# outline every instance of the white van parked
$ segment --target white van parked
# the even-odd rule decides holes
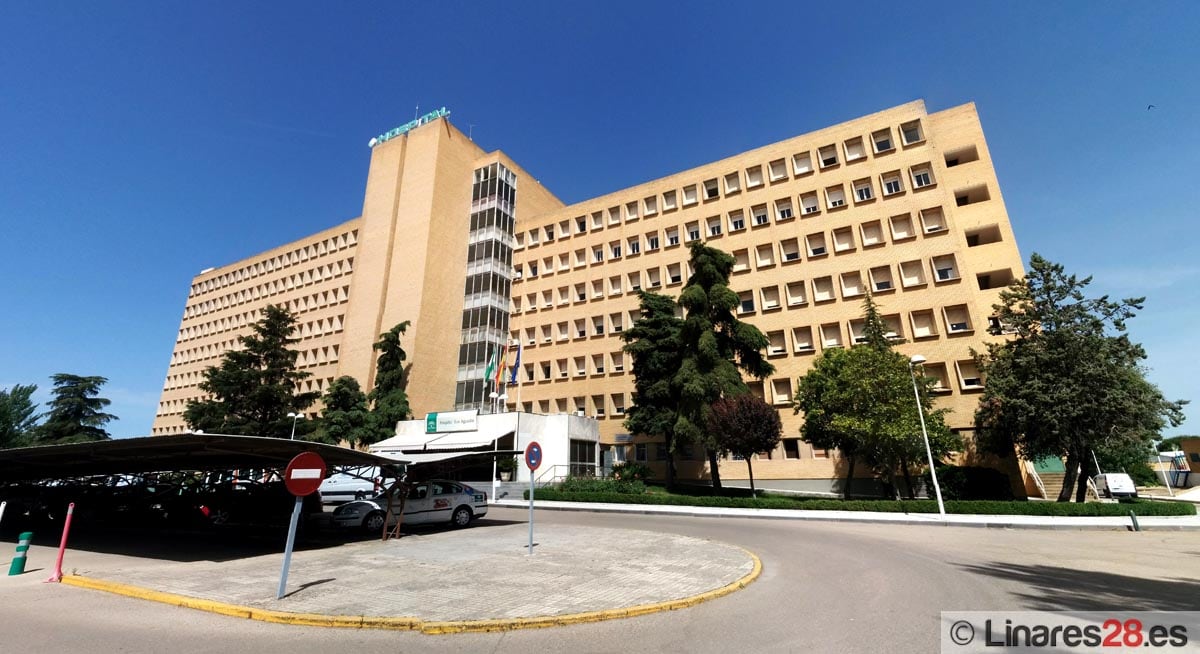
[[[1098,495],[1105,498],[1124,497],[1137,498],[1136,486],[1130,476],[1124,473],[1106,473],[1097,475],[1093,479]]]
[[[322,482],[319,489],[324,504],[338,504],[368,498],[377,495],[392,479],[383,479],[384,472],[379,467],[369,466],[347,468],[340,472],[332,474]]]

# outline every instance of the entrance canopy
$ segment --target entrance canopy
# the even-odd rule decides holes
[[[103,475],[170,471],[213,470],[260,467],[284,467],[295,456],[303,452],[313,452],[321,456],[328,466],[384,466],[408,463],[407,457],[384,456],[320,443],[265,437],[209,434],[182,434],[0,450],[0,481],[29,481]]]

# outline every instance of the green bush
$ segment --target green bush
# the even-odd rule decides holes
[[[612,478],[622,480],[644,480],[652,478],[652,473],[650,469],[646,464],[635,462],[616,463],[612,468]]]
[[[635,479],[600,478],[590,477],[569,477],[552,490],[565,493],[615,493],[625,495],[646,493],[646,488],[642,481]]]
[[[749,498],[686,496],[661,493],[637,495],[596,492],[563,492],[552,489],[542,489],[537,492],[537,499],[549,501],[566,501],[625,504],[805,510],[862,511],[898,513],[937,513],[936,500],[847,500],[767,496],[755,499]],[[955,514],[988,515],[1078,516],[1128,516],[1131,511],[1139,516],[1185,516],[1196,515],[1196,507],[1191,503],[1135,500],[1116,504],[1100,503],[1087,503],[1083,504],[1047,502],[969,500],[953,500],[945,502],[947,512]]]
[[[944,500],[986,500],[1009,501],[1014,499],[1008,475],[993,468],[969,466],[939,466],[937,472],[939,485]],[[927,472],[922,475],[923,483],[928,495],[932,497],[933,487],[930,474]]]

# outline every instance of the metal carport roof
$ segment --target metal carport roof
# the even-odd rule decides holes
[[[315,452],[323,458],[327,466],[381,466],[408,463],[402,455],[393,458],[321,443],[265,437],[190,433],[181,435],[158,436],[0,450],[0,482],[27,481],[101,475],[186,470],[212,470],[259,467],[283,467],[296,455],[303,452]]]

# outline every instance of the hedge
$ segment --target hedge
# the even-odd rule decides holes
[[[768,496],[755,498],[687,496],[668,494],[652,494],[636,495],[594,492],[563,492],[547,488],[538,490],[536,498],[540,500],[624,504],[803,510],[864,511],[899,513],[938,513],[935,500],[846,500]],[[1195,506],[1191,503],[1132,500],[1115,504],[1103,503],[1069,503],[1014,501],[957,500],[945,502],[947,512],[955,514],[997,515],[1070,516],[1080,517],[1110,516],[1127,517],[1131,511],[1140,516],[1189,516],[1197,514]]]

